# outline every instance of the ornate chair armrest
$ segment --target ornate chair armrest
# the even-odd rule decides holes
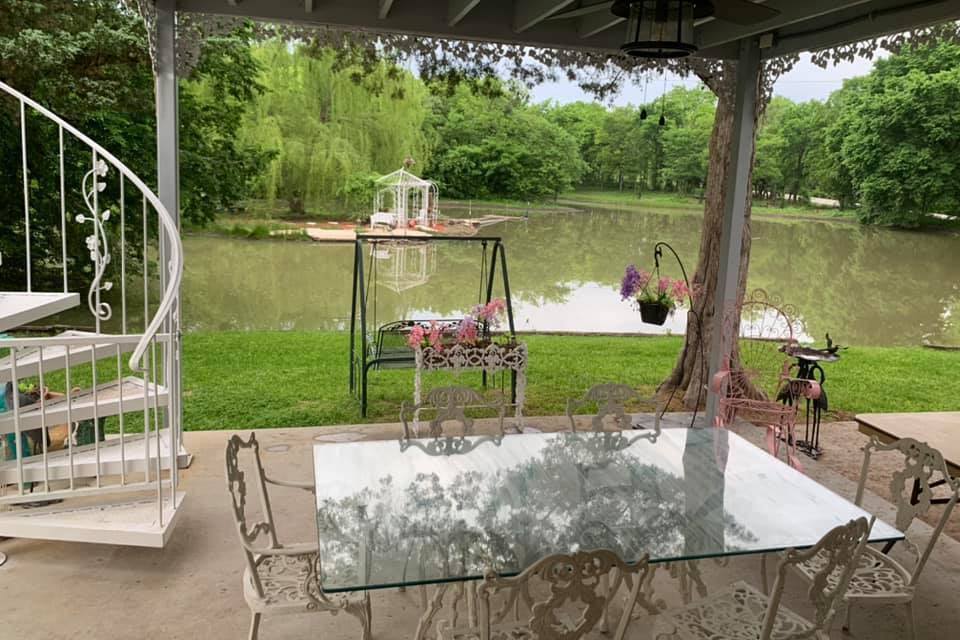
[[[315,484],[310,481],[302,481],[280,480],[265,476],[264,475],[264,480],[268,483],[279,486],[304,490],[315,494]]]

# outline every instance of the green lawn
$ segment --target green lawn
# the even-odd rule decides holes
[[[578,190],[561,196],[560,202],[564,204],[579,204],[616,205],[647,208],[655,210],[664,209],[675,209],[702,212],[704,204],[696,197],[672,193],[646,192],[639,198],[631,191]],[[792,217],[815,217],[829,219],[855,219],[855,213],[851,211],[793,205],[782,206],[754,201],[752,212],[759,215],[768,215]]]
[[[195,333],[184,336],[184,419],[187,430],[331,425],[361,422],[358,402],[348,392],[348,336],[343,332],[298,332]],[[563,414],[567,397],[579,395],[593,383],[622,380],[650,394],[672,367],[681,343],[681,338],[540,336],[524,336],[530,350],[527,415]],[[842,416],[862,412],[960,410],[960,352],[935,351],[912,347],[894,348],[863,347],[846,350],[841,361],[827,368],[830,408]],[[367,422],[396,421],[401,401],[412,396],[413,372],[408,370],[372,372],[369,390],[370,404]],[[430,373],[425,379],[427,386],[444,383],[444,376]],[[463,381],[479,382],[479,374],[466,374]]]

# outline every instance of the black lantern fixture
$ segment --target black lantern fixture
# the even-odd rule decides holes
[[[611,9],[613,14],[627,19],[627,42],[621,46],[621,51],[632,57],[655,58],[676,58],[685,57],[697,51],[697,47],[694,43],[694,20],[714,14],[714,3],[704,0],[616,0]]]

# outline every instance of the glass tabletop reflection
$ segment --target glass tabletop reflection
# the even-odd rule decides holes
[[[489,568],[505,575],[517,574],[543,556],[583,549],[608,548],[629,562],[648,552],[654,562],[748,554],[811,546],[832,527],[867,514],[857,506],[725,429],[668,429],[661,432],[553,433],[325,444],[314,445],[318,532],[322,564],[321,583],[328,593],[477,579]],[[872,529],[871,542],[885,542],[904,538],[896,529],[878,520]]]

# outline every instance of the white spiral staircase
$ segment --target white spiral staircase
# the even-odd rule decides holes
[[[14,391],[0,421],[0,536],[162,547],[172,533],[184,495],[178,488],[178,469],[190,461],[181,444],[182,428],[179,351],[180,335],[179,291],[183,262],[182,247],[176,221],[146,184],[108,151],[39,104],[0,81],[0,104],[19,108],[26,276],[23,291],[0,291],[0,334],[86,303],[88,331],[69,330],[53,337],[0,338],[0,398],[6,385],[52,391],[22,397]],[[31,182],[28,135],[48,136],[43,144],[59,153],[59,228],[38,233],[29,196],[39,187]],[[35,262],[31,252],[34,237],[58,238],[62,265],[51,265],[49,256],[43,266],[62,269],[62,287],[57,291],[36,291],[34,285]],[[92,284],[84,292],[70,291],[71,280],[78,286],[80,277],[71,277],[67,246],[85,242],[93,272]],[[77,162],[79,157],[90,164],[81,184],[67,184],[66,161]],[[81,431],[93,432],[92,442],[80,444]],[[28,453],[26,433],[31,432],[36,446]],[[69,210],[75,202],[83,202],[83,210]]]

